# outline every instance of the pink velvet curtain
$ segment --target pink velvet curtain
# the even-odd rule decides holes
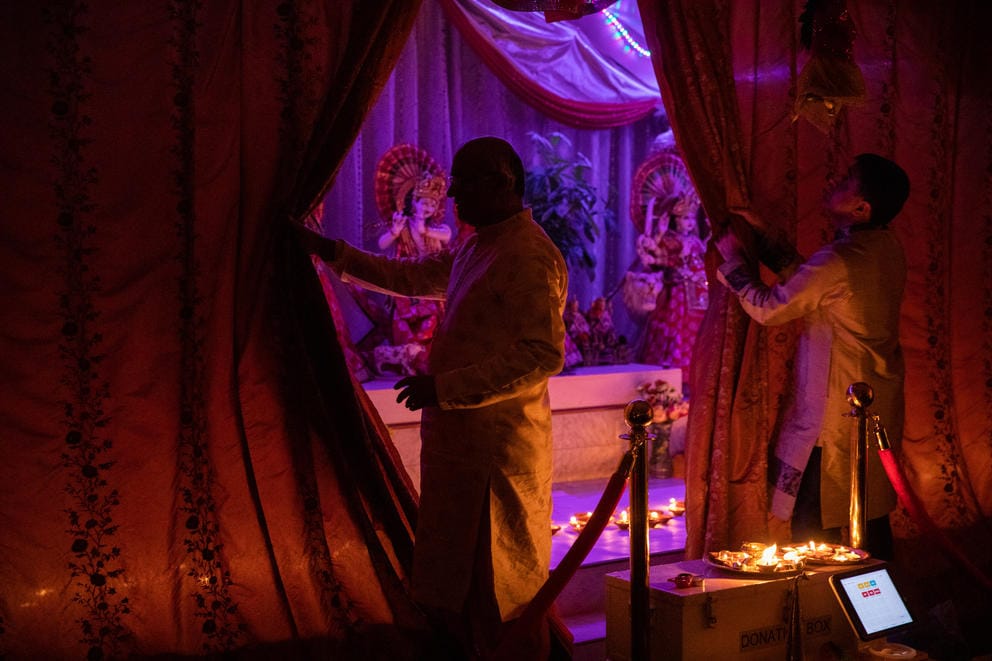
[[[808,55],[798,48],[797,21],[803,2],[641,1],[640,6],[668,114],[710,218],[719,226],[729,206],[747,202],[795,238],[804,255],[830,239],[819,196],[829,177],[840,174],[853,155],[870,150],[898,160],[909,173],[914,192],[894,226],[906,249],[911,273],[902,315],[902,340],[907,359],[907,417],[900,449],[902,465],[940,527],[990,571],[988,549],[992,539],[992,312],[992,91],[987,70],[989,9],[981,1],[937,4],[874,0],[847,0],[857,33],[853,54],[869,86],[866,104],[848,109],[829,135],[791,117],[797,75]],[[757,328],[718,285],[696,347],[693,377],[697,385],[689,422],[687,460],[689,556],[783,533],[765,522],[767,450],[788,385],[788,365],[797,328]],[[894,519],[901,567],[914,577],[907,587],[929,607],[952,596],[977,612],[988,614],[988,598],[977,595],[967,576],[934,551],[932,541],[919,538],[913,522],[899,509]]]
[[[87,658],[216,653],[256,646],[289,657],[308,651],[344,658],[408,648],[397,632],[418,624],[403,585],[411,554],[415,498],[381,425],[349,375],[312,266],[287,234],[289,220],[303,214],[328,184],[398,56],[420,5],[415,2],[342,3],[311,0],[242,3],[165,0],[139,3],[3,3],[0,59],[5,95],[0,153],[0,270],[0,357],[3,460],[0,487],[0,654],[6,658]]]

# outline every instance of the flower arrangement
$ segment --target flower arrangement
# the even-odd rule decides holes
[[[661,379],[646,381],[640,384],[636,390],[653,408],[653,422],[657,424],[670,423],[688,414],[689,408],[689,400],[672,385]]]

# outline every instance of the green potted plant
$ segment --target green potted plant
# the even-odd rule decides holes
[[[581,153],[572,154],[571,143],[563,134],[555,132],[546,137],[531,131],[528,136],[533,140],[535,151],[534,165],[527,172],[525,182],[525,200],[532,210],[535,219],[557,246],[570,266],[585,271],[591,281],[595,278],[596,259],[591,249],[601,230],[611,228],[613,223],[612,213],[601,204],[595,187],[588,180],[591,164],[587,157]]]

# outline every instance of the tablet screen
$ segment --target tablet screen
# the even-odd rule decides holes
[[[830,581],[848,617],[861,638],[865,640],[882,636],[905,627],[913,622],[912,617],[885,567],[873,567],[843,573],[832,576]]]

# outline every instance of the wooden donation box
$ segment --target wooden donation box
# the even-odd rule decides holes
[[[698,560],[650,566],[650,658],[659,660],[746,659],[750,661],[781,661],[786,655],[794,578],[767,579],[742,578]],[[799,579],[800,628],[805,659],[820,659],[820,649],[832,643],[855,659],[858,640],[829,585],[829,574],[851,567],[817,567],[806,571],[807,579]],[[607,657],[612,661],[630,660],[630,592],[629,571],[606,575]],[[680,572],[704,577],[701,586],[678,588],[672,580]],[[884,564],[872,559],[864,563]]]

